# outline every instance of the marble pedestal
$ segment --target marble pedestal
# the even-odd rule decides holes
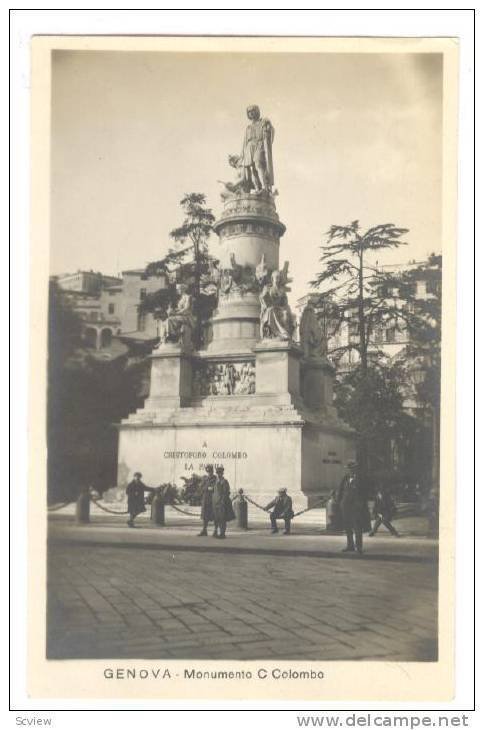
[[[307,374],[307,369],[301,363],[301,349],[292,343],[264,340],[254,348],[255,372],[255,393],[207,396],[189,394],[190,372],[207,361],[197,353],[161,349],[153,355],[151,389],[144,407],[121,423],[119,429],[119,475],[126,481],[134,471],[140,470],[147,484],[154,485],[170,481],[182,486],[182,476],[188,477],[193,473],[203,473],[206,464],[223,465],[233,493],[242,488],[258,502],[267,502],[281,486],[286,487],[293,498],[296,509],[302,509],[337,487],[342,477],[345,463],[354,456],[352,433],[334,414],[334,409],[323,402],[324,392],[318,410],[307,408],[301,393],[301,369]]]
[[[220,240],[219,260],[225,283],[220,285],[217,309],[207,326],[204,350],[192,352],[187,346],[163,345],[152,354],[150,394],[142,408],[119,424],[118,481],[123,485],[138,469],[149,486],[172,481],[181,487],[182,479],[194,473],[203,474],[206,464],[223,465],[233,494],[241,487],[258,502],[267,503],[280,487],[286,487],[293,498],[296,511],[302,509],[337,487],[343,475],[345,462],[354,457],[353,435],[347,426],[338,419],[332,403],[333,370],[324,358],[304,359],[301,348],[293,342],[260,338],[260,270],[266,267],[267,274],[279,269],[279,240],[285,230],[277,214],[271,195],[244,194],[228,200],[221,216],[214,226]]]

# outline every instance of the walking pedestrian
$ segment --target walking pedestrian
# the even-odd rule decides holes
[[[347,539],[347,544],[342,552],[353,552],[356,550],[358,554],[363,554],[363,532],[368,532],[371,528],[371,522],[364,488],[361,477],[357,472],[357,463],[351,460],[347,465],[347,472],[342,481],[338,490],[336,501],[341,511],[342,520]]]
[[[130,528],[135,528],[134,520],[139,514],[146,511],[144,496],[145,491],[150,492],[154,492],[153,488],[147,486],[141,481],[142,475],[140,472],[135,472],[133,476],[133,480],[129,483],[126,489],[126,493],[128,498],[128,512],[130,516],[127,523]]]
[[[395,503],[387,488],[382,487],[377,490],[373,510],[373,516],[375,520],[372,530],[369,533],[369,537],[373,537],[377,532],[382,523],[387,528],[394,537],[400,537],[400,535],[391,522],[395,513]]]
[[[221,539],[225,539],[226,528],[227,522],[231,521],[235,519],[235,515],[230,497],[230,487],[229,483],[224,476],[224,467],[218,466],[216,469],[216,479],[212,498],[214,522],[214,537]]]
[[[215,484],[217,479],[214,473],[214,466],[210,464],[205,467],[206,474],[203,478],[202,483],[201,512],[201,517],[203,524],[202,529],[199,534],[199,536],[207,536],[207,532],[208,524],[214,521],[213,499]],[[216,530],[214,530],[214,536],[216,536]]]
[[[294,514],[292,507],[292,499],[287,493],[287,488],[280,488],[278,491],[278,496],[265,507],[266,512],[272,510],[270,513],[271,531],[273,534],[278,533],[277,520],[280,519],[284,520],[285,528],[283,534],[289,535],[291,530],[291,519],[293,518]]]

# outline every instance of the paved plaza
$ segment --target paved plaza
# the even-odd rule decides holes
[[[368,550],[363,558],[341,554],[342,538],[310,535],[272,536],[259,532],[230,535],[225,542],[196,538],[195,527],[160,531],[144,529],[131,531],[115,526],[77,528],[60,523],[51,530],[48,573],[49,589],[47,650],[49,658],[108,658],[267,659],[429,661],[437,658],[437,561],[435,544],[406,538],[397,541],[382,535],[368,542]]]

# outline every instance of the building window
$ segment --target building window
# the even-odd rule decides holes
[[[389,343],[393,343],[395,342],[396,332],[395,327],[391,327],[386,330],[386,342]]]
[[[112,341],[112,334],[111,330],[107,329],[103,329],[101,333],[101,348],[106,348],[110,346]]]
[[[417,283],[416,292],[416,296],[419,297],[425,297],[427,293],[427,282],[425,281],[418,281]]]
[[[147,289],[143,288],[141,289],[140,290],[140,300],[144,300],[146,296],[146,290]]]
[[[382,343],[384,340],[384,331],[382,327],[376,327],[374,333],[374,341],[377,343]]]
[[[113,303],[109,303],[108,306],[108,313],[112,315],[115,311],[115,304]]]
[[[94,311],[90,313],[90,320],[92,321],[96,321],[97,319],[97,312]]]
[[[146,327],[146,317],[145,313],[139,313],[138,316],[138,331],[144,332]]]

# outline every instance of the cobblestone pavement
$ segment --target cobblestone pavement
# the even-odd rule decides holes
[[[48,658],[105,658],[270,659],[428,661],[437,659],[437,562],[433,562],[324,558],[303,556],[182,552],[166,550],[52,544],[49,548],[49,586],[47,648]]]

